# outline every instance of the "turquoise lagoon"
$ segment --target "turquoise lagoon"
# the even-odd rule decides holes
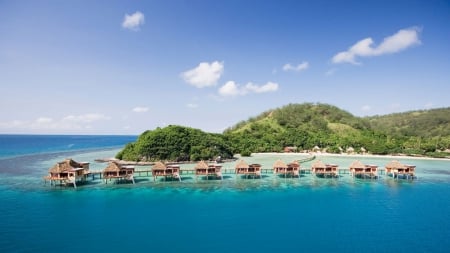
[[[323,179],[304,174],[301,178],[283,178],[268,174],[261,179],[249,179],[237,178],[233,175],[225,175],[224,180],[195,180],[194,176],[184,175],[182,181],[154,181],[149,177],[137,177],[137,184],[105,184],[100,180],[91,181],[77,188],[55,187],[44,184],[42,177],[55,162],[70,157],[78,161],[90,161],[92,170],[105,168],[105,164],[93,162],[97,158],[112,157],[118,150],[117,144],[124,144],[131,140],[127,137],[112,144],[95,142],[80,149],[68,150],[63,140],[59,140],[66,149],[47,152],[33,152],[0,158],[0,252],[91,252],[95,251],[116,252],[128,251],[171,252],[270,252],[278,251],[307,252],[448,252],[450,231],[450,161],[434,160],[400,159],[401,162],[417,165],[418,181],[395,180],[384,176],[377,180],[362,180],[343,175],[338,179]],[[258,154],[246,159],[249,163],[257,162],[269,169],[278,158],[287,162],[305,157],[300,155],[268,154]],[[317,157],[325,162],[338,164],[343,168],[347,168],[355,157]],[[365,163],[378,164],[381,168],[392,159],[368,157],[359,159]],[[235,163],[225,163],[224,167],[233,168]],[[77,140],[71,139],[73,146],[77,146]],[[310,162],[301,165],[309,169]],[[182,165],[182,168],[189,168],[195,165]]]

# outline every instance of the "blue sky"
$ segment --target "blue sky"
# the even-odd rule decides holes
[[[291,103],[317,102],[333,104],[358,116],[372,115],[449,106],[450,82],[450,1],[440,1],[245,1],[18,1],[0,1],[0,133],[77,134],[138,134],[146,130],[173,124],[195,127],[210,132],[217,132],[265,111]]]

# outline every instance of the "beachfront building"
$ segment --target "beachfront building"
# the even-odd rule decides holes
[[[59,162],[49,169],[49,175],[43,178],[46,180],[49,180],[51,184],[58,182],[62,184],[73,184],[76,189],[77,185],[77,182],[86,180],[86,176],[89,171],[89,162],[83,162],[79,163],[69,158],[63,161]]]
[[[259,164],[252,164],[248,165],[244,160],[240,160],[236,165],[235,167],[235,171],[236,175],[245,175],[246,179],[249,176],[253,176],[253,177],[257,176],[260,178],[262,178],[261,171],[261,165]]]
[[[378,178],[378,166],[376,165],[366,165],[359,161],[359,160],[355,160],[349,167],[350,173],[352,177],[367,178],[367,177],[372,178]]]
[[[318,160],[312,164],[311,171],[312,174],[317,176],[320,177],[338,177],[338,165],[332,164],[326,164],[321,161],[322,160]]]
[[[106,182],[113,180],[111,179],[132,181],[133,185],[135,183],[134,178],[134,170],[135,170],[134,166],[124,166],[114,161],[113,161],[108,164],[108,165],[103,171],[103,179],[105,180],[105,184]]]
[[[385,165],[386,172],[386,175],[391,176],[397,179],[401,178],[406,179],[414,179],[416,178],[415,174],[415,170],[416,166],[412,165],[407,165],[403,164],[396,160],[394,160]]]
[[[164,163],[160,162],[157,162],[153,165],[152,170],[152,175],[154,179],[155,182],[158,176],[159,177],[164,177],[166,181],[168,177],[169,178],[173,179],[173,178],[177,179],[181,182],[180,170],[180,166],[178,165],[167,165],[167,167]]]
[[[222,165],[217,164],[212,164],[208,165],[206,162],[202,161],[198,162],[195,167],[194,169],[195,169],[196,180],[198,176],[206,176],[206,179],[209,179],[209,176],[213,176],[216,178],[224,179],[223,178],[222,173],[221,168],[222,170]]]

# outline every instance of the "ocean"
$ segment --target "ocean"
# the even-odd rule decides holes
[[[184,175],[181,181],[154,181],[149,177],[136,177],[136,184],[106,184],[98,178],[76,188],[46,185],[42,177],[47,175],[49,168],[58,161],[70,157],[77,161],[91,161],[91,170],[99,170],[107,166],[103,163],[96,163],[94,159],[113,157],[125,143],[136,140],[136,136],[66,136],[0,135],[0,252],[120,252],[125,251],[148,252],[390,252],[450,252],[450,161],[401,158],[400,162],[417,165],[417,180],[395,180],[384,175],[376,180],[363,180],[344,175],[337,179],[317,178],[311,175],[303,175],[299,178],[282,178],[268,173],[261,179],[237,178],[233,175],[225,175],[223,180],[197,180],[192,176]],[[268,169],[278,159],[288,162],[305,157],[295,154],[256,154],[246,160],[250,163],[258,162]],[[357,158],[344,156],[339,157],[319,156],[324,162],[337,164],[342,168],[347,168]],[[381,169],[391,158],[365,157],[359,159],[365,163],[377,164]],[[224,168],[233,168],[234,163],[225,163]],[[195,165],[189,164],[180,166],[189,169]],[[311,167],[309,162],[300,165],[306,168]]]

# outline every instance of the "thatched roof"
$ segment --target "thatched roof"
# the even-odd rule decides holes
[[[203,161],[198,162],[195,167],[195,169],[208,169],[208,165],[205,161],[201,160]]]
[[[166,165],[164,163],[160,162],[157,162],[153,165],[152,170],[162,170],[166,169]]]
[[[287,166],[282,160],[278,160],[273,164],[273,168],[287,168]]]
[[[57,173],[66,172],[74,169],[75,168],[82,168],[82,165],[78,163],[71,159],[66,159],[65,161],[59,162],[49,169],[49,172],[52,173]]]
[[[247,163],[248,162],[243,161],[245,160],[241,160],[236,164],[235,168],[243,168],[248,169],[249,167]]]
[[[105,167],[104,172],[114,172],[119,171],[121,170],[121,166],[118,163],[114,162],[110,162],[106,168]]]
[[[386,165],[385,167],[389,169],[404,168],[405,166],[397,160],[394,160],[392,161],[387,164]]]
[[[320,160],[318,160],[312,164],[312,168],[324,168],[327,166]]]
[[[351,169],[357,169],[355,168],[364,169],[366,167],[363,163],[358,160],[354,161],[349,167]]]
[[[300,167],[300,163],[296,160],[293,161],[287,165],[290,167]]]

